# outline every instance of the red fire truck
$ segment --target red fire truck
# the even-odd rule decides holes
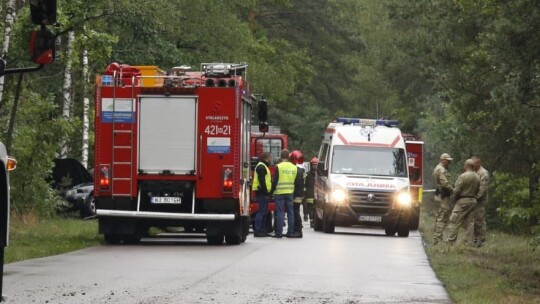
[[[263,152],[270,152],[272,162],[269,168],[273,176],[275,169],[275,162],[280,159],[280,154],[283,149],[288,149],[288,135],[281,133],[280,127],[276,126],[269,126],[268,132],[263,133],[258,130],[257,126],[252,126],[251,139],[251,166],[253,171],[257,163],[259,158]],[[275,210],[275,204],[273,200],[269,204],[268,209],[269,213],[267,214],[266,223],[267,232],[271,232],[273,225],[272,226],[273,213]],[[254,193],[252,193],[250,208],[250,213],[253,219],[254,215],[258,210],[258,205],[256,201]]]
[[[249,231],[250,139],[252,103],[258,101],[256,97],[249,94],[249,85],[241,75],[247,69],[247,64],[203,63],[199,72],[193,72],[187,66],[176,67],[165,73],[156,66],[132,66],[113,63],[107,67],[103,75],[97,77],[95,89],[95,198],[99,229],[108,243],[130,243],[139,241],[151,226],[164,227],[183,227],[187,230],[198,229],[205,231],[208,244],[238,244],[245,241]],[[259,118],[263,130],[266,123]]]
[[[410,134],[402,133],[402,135],[405,140],[409,173],[410,185],[410,191],[414,204],[413,203],[414,211],[410,219],[410,230],[417,230],[419,225],[420,204],[422,203],[423,185],[423,150],[424,142],[420,140],[417,136]]]

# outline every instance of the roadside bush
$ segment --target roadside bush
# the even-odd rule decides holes
[[[529,180],[525,177],[518,177],[511,174],[499,172],[494,172],[492,179],[492,190],[490,196],[490,204],[495,208],[501,223],[501,228],[509,232],[523,234],[533,234],[533,247],[540,245],[540,227],[537,222],[537,219],[540,218],[540,205],[538,201],[530,202]]]
[[[71,133],[71,128],[68,122],[62,119],[50,119],[57,116],[57,107],[53,101],[53,97],[44,98],[33,94],[22,99],[17,115],[16,126],[11,153],[17,160],[18,164],[17,169],[11,173],[11,198],[13,207],[21,213],[36,212],[41,216],[51,216],[55,214],[55,207],[58,201],[56,191],[52,190],[47,180],[54,164],[53,160],[57,156],[60,139]],[[32,127],[39,124],[39,128]]]

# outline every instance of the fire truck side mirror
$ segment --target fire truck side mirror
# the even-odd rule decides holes
[[[269,128],[268,122],[268,114],[267,103],[266,99],[262,98],[258,100],[258,113],[259,127],[259,131],[264,133],[268,132]]]
[[[56,0],[31,0],[30,3],[31,18],[33,23],[39,25],[51,25],[56,23],[57,5]]]
[[[54,34],[48,30],[44,29],[38,31],[32,31],[31,33],[30,46],[31,58],[34,63],[41,64],[45,64],[52,63],[55,58],[55,40],[56,38]]]

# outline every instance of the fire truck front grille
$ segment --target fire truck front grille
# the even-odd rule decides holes
[[[350,197],[350,205],[353,210],[357,213],[368,214],[374,214],[383,215],[388,213],[391,209],[393,201],[394,192],[377,192],[371,191],[351,190],[349,191]]]

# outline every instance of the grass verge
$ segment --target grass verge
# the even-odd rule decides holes
[[[420,230],[423,236],[428,256],[437,275],[444,285],[450,296],[455,303],[502,303],[506,304],[519,303],[540,303],[540,247],[534,251],[530,244],[532,239],[521,236],[510,235],[494,231],[488,231],[486,243],[482,248],[469,247],[462,244],[465,230],[460,229],[457,245],[439,244],[433,246],[434,217],[431,212],[422,210]]]
[[[29,259],[55,255],[93,246],[100,244],[102,239],[98,233],[98,225],[96,220],[86,220],[71,218],[57,218],[41,220],[30,214],[22,217],[16,216],[11,216],[10,229],[10,243],[5,252],[5,264]]]

